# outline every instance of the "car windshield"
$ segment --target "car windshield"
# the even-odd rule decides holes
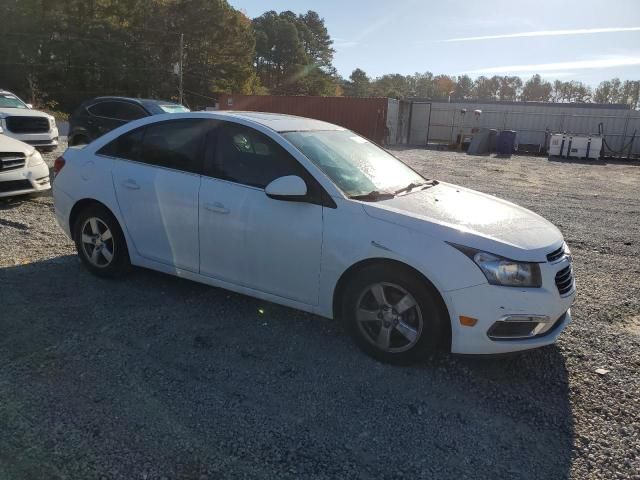
[[[283,133],[283,136],[294,145],[317,166],[349,197],[371,195],[390,194],[411,184],[420,185],[426,182],[424,178],[387,152],[364,138],[348,130],[339,130],[335,131],[300,131]]]
[[[25,103],[15,96],[11,94],[4,93],[0,93],[0,108],[13,108],[28,109]]]
[[[184,106],[183,105],[175,104],[162,104],[158,105],[164,112],[169,113],[174,113],[189,112],[190,110]]]

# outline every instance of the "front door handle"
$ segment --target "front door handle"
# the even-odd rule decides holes
[[[228,214],[230,210],[226,208],[222,203],[218,202],[213,202],[215,203],[206,203],[204,204],[204,208],[210,211],[217,213],[224,214]]]
[[[122,184],[124,187],[129,189],[136,190],[140,189],[140,187],[135,180],[131,179],[129,179],[122,183]]]

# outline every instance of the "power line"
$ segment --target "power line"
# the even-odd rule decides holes
[[[100,38],[74,35],[62,34],[22,33],[24,32],[0,32],[0,37],[5,36],[36,37],[45,38],[51,42],[60,42],[62,43],[71,40],[77,40],[85,42],[104,43],[115,43],[119,44],[128,43],[147,45],[166,46],[175,46],[175,43],[167,41],[165,42],[139,40],[134,37],[132,38],[121,39],[107,38]]]
[[[159,72],[164,72],[171,75],[172,73],[170,68],[164,69],[158,67],[152,68],[146,68],[126,66],[119,65],[109,66],[83,65],[71,65],[59,63],[39,63],[17,62],[11,63],[0,63],[0,66],[18,66],[41,67],[48,67],[54,69],[66,70],[67,69],[79,69],[86,70],[90,72],[101,71],[112,71],[116,69],[122,69],[126,71],[136,71]]]
[[[217,99],[213,97],[205,95],[195,92],[185,89],[184,90],[184,91],[190,94],[200,97],[212,100],[217,101]]]

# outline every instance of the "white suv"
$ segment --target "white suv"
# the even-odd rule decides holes
[[[54,117],[44,112],[32,109],[31,105],[24,102],[14,94],[8,91],[0,89],[0,133],[14,138],[42,150],[51,151],[55,149],[58,145],[58,138],[59,134]]]

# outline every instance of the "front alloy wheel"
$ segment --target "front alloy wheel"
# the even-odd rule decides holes
[[[392,363],[409,363],[423,358],[429,353],[443,346],[447,337],[449,319],[446,308],[438,292],[428,280],[410,268],[396,262],[383,262],[362,268],[350,278],[342,296],[342,304],[341,315],[357,345],[366,353],[379,360]]]
[[[413,296],[401,286],[391,283],[375,283],[363,292],[358,300],[356,315],[358,326],[365,338],[375,346],[384,352],[397,353],[409,350],[416,344],[423,330],[423,320],[420,308]]]

